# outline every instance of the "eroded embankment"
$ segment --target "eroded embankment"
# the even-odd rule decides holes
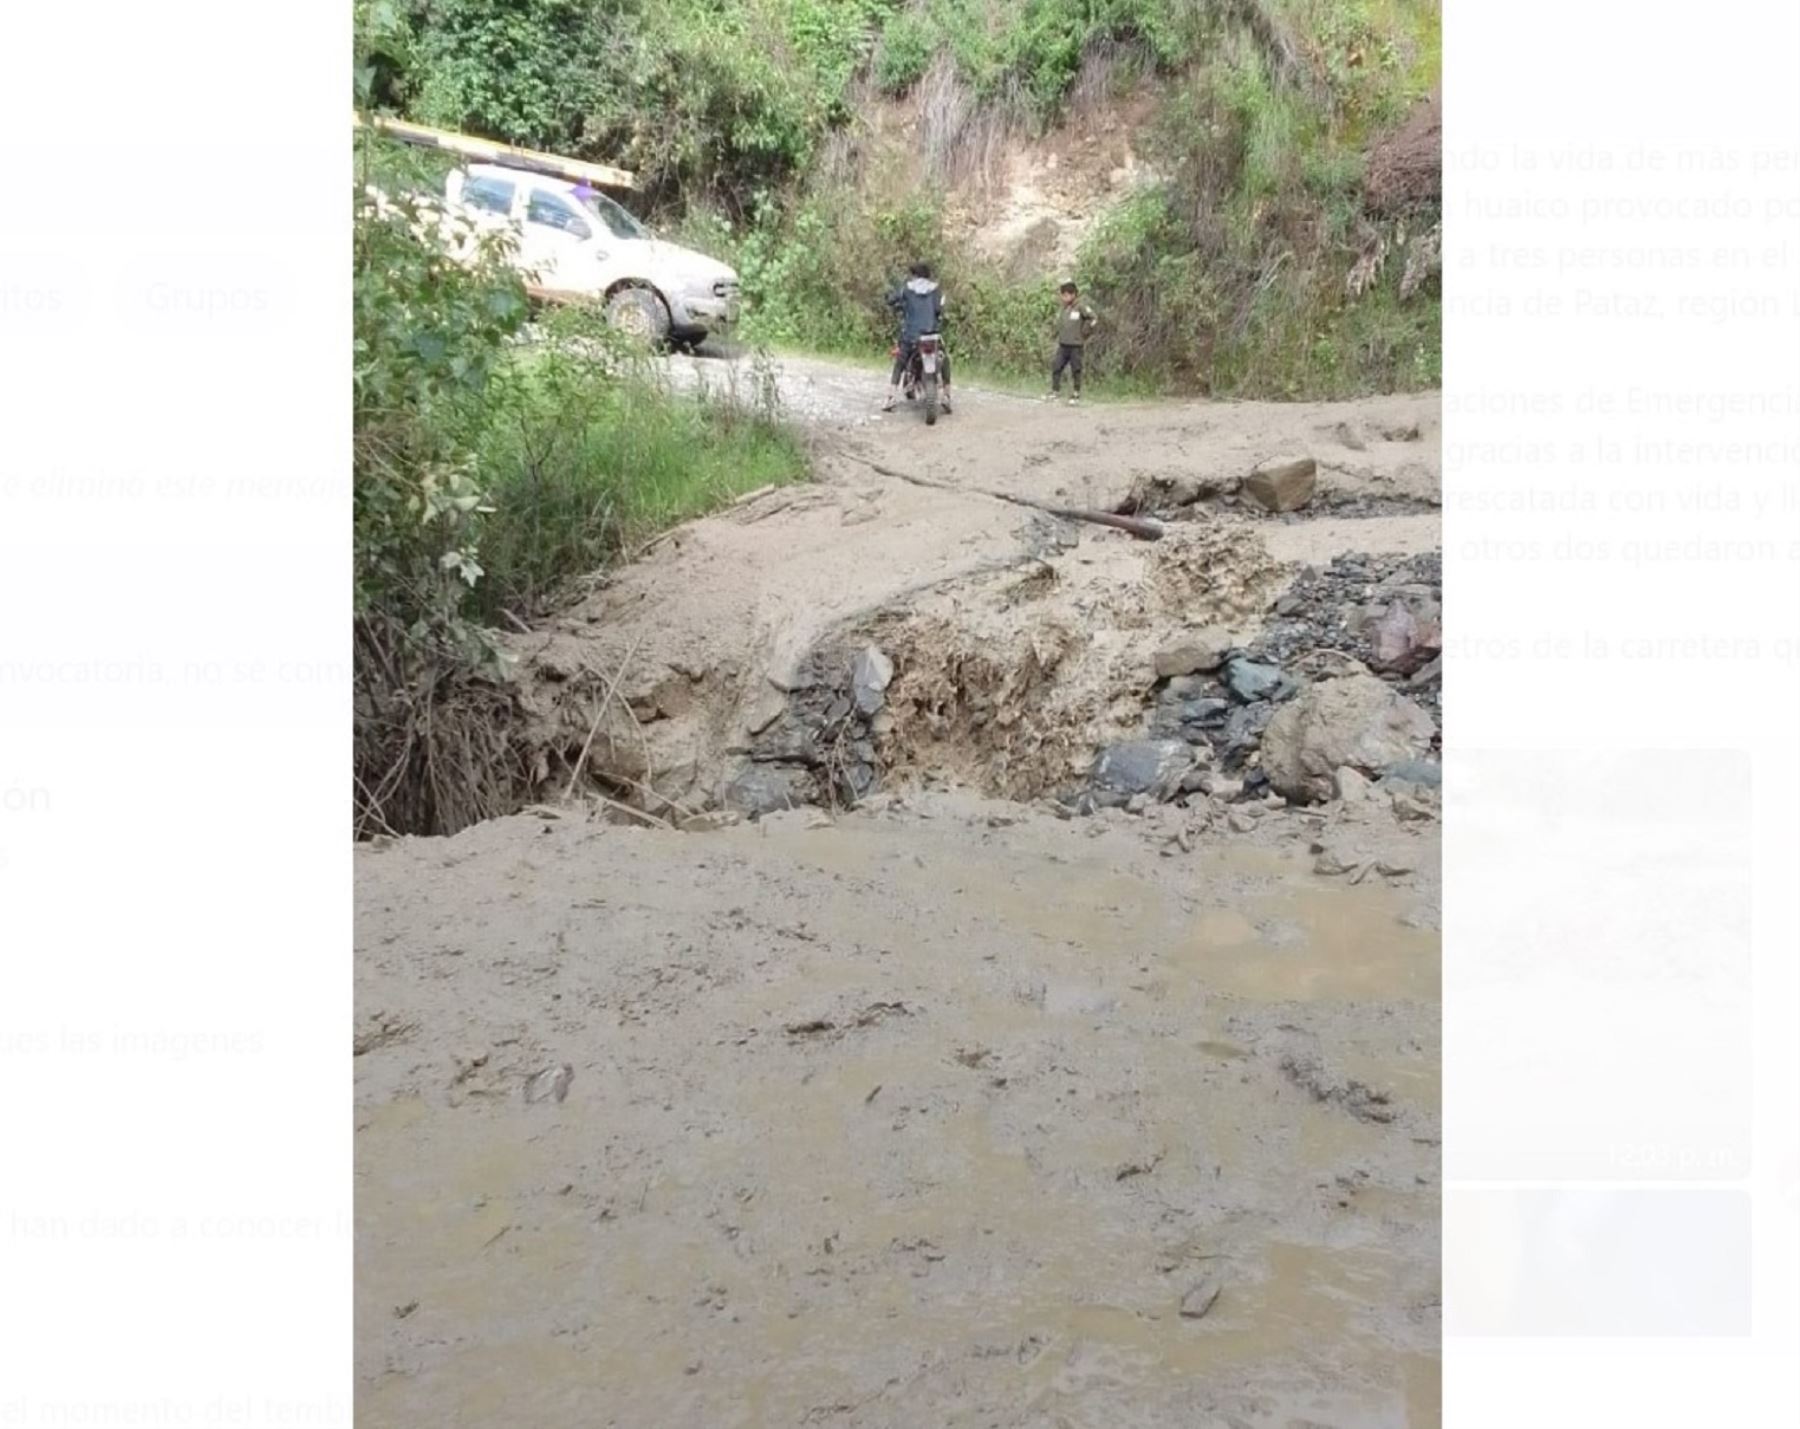
[[[542,807],[440,839],[378,839],[357,850],[358,1423],[395,1429],[573,1423],[1113,1429],[1435,1429],[1439,1422],[1436,652],[1441,622],[1432,514],[1357,515],[1356,492],[1424,492],[1431,438],[1333,446],[1345,410],[1270,407],[1048,411],[969,393],[929,446],[916,425],[868,438],[865,456],[941,483],[928,487],[827,458],[819,485],[771,494],[685,529],[513,647]],[[1227,477],[1153,500],[1170,527],[1156,544],[1027,511],[972,488],[1113,510],[1153,472]],[[1245,504],[1241,475],[1298,449],[1318,457],[1308,504],[1281,516]],[[1354,420],[1434,431],[1433,399],[1380,399]],[[612,804],[559,800],[576,767]],[[778,810],[799,797],[854,808]]]
[[[1110,743],[1169,735],[1171,693],[1185,703],[1190,747],[1204,764],[1242,764],[1279,704],[1327,671],[1305,661],[1333,649],[1396,681],[1417,671],[1371,663],[1371,630],[1396,600],[1406,605],[1419,648],[1428,648],[1441,614],[1432,580],[1391,581],[1394,559],[1436,548],[1436,398],[1388,398],[1315,407],[1251,404],[1101,408],[1089,416],[978,392],[965,395],[949,434],[905,422],[828,441],[818,484],[766,494],[678,532],[542,629],[512,638],[532,777],[521,804],[591,787],[646,818],[676,823],[716,809],[749,815],[803,803],[848,804],[878,788],[933,777],[1015,800],[1072,792]],[[1277,699],[1219,674],[1220,664],[1157,673],[1170,648],[1196,638],[1231,657],[1287,671]],[[1158,513],[1168,533],[1155,544],[1023,507],[1015,501]],[[1297,509],[1272,514],[1245,483],[1251,472],[1299,454],[1312,468]],[[893,667],[876,700],[859,710],[851,666],[866,648]]]

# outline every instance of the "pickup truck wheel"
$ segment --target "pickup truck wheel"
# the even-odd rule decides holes
[[[666,343],[671,325],[671,319],[667,306],[654,291],[643,288],[625,288],[614,294],[608,301],[606,310],[609,321],[620,331],[658,349]]]

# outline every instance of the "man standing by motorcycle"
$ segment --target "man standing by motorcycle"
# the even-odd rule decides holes
[[[888,306],[901,315],[901,329],[898,350],[892,371],[890,389],[881,411],[894,411],[903,380],[916,353],[918,340],[922,335],[941,332],[944,299],[941,286],[934,280],[929,263],[916,262],[911,265],[907,281],[887,297]],[[950,413],[950,366],[947,352],[940,356],[941,392],[941,410]]]

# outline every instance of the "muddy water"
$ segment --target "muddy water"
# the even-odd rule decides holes
[[[463,835],[449,870],[442,842],[414,841],[359,861],[359,1005],[413,1029],[358,1059],[358,1422],[369,1426],[1167,1425],[1416,1429],[1437,1424],[1436,934],[1402,924],[1417,890],[1323,884],[1290,851],[1205,847],[1177,863],[1128,834],[1100,839],[1049,819],[1002,827],[949,805],[937,819],[865,819],[686,838],[509,821]],[[1296,1084],[1281,1065],[1289,1053],[1385,1093],[1391,1120],[1369,1120]],[[566,1102],[526,1105],[523,1077],[562,1060],[576,1069]],[[1182,1296],[1204,1277],[1222,1288],[1204,1319],[1181,1315]]]

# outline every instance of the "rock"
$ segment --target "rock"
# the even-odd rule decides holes
[[[714,832],[737,825],[742,821],[742,816],[737,810],[725,809],[692,814],[682,819],[679,825],[680,831],[694,833]]]
[[[785,694],[793,694],[812,688],[816,682],[813,673],[804,663],[788,671],[770,670],[765,673],[765,677],[770,685]]]
[[[1207,727],[1217,727],[1224,724],[1232,707],[1229,701],[1213,694],[1185,699],[1166,699],[1159,702],[1158,715],[1177,724],[1187,723]]]
[[[1210,760],[1211,748],[1205,743],[1207,732],[1225,727],[1233,708],[1228,701],[1214,697],[1186,701],[1162,702],[1155,709],[1150,725],[1151,736],[1158,738],[1184,739],[1196,746],[1196,752],[1205,751],[1204,757]]]
[[[1429,750],[1435,727],[1428,713],[1372,675],[1352,675],[1311,685],[1297,698],[1277,711],[1261,737],[1262,765],[1274,789],[1298,803],[1325,802],[1334,795],[1336,770],[1347,767],[1370,776],[1396,762],[1421,756]]]
[[[1440,656],[1442,641],[1441,628],[1434,619],[1423,620],[1404,602],[1395,600],[1375,620],[1369,634],[1373,668],[1410,675]]]
[[[1304,602],[1298,597],[1290,594],[1283,596],[1276,601],[1273,612],[1280,617],[1291,617],[1300,613],[1304,608]]]
[[[752,764],[741,771],[726,789],[722,801],[727,808],[752,818],[785,809],[801,807],[815,802],[818,796],[817,782],[809,770],[788,765],[774,764]]]
[[[527,1102],[533,1104],[547,1100],[553,1100],[560,1103],[565,1099],[573,1076],[573,1067],[565,1062],[557,1066],[543,1069],[532,1075],[525,1084],[524,1095]]]
[[[1217,774],[1206,774],[1202,776],[1201,786],[1203,791],[1215,798],[1228,802],[1238,798],[1244,793],[1244,783],[1240,780]]]
[[[1430,820],[1437,816],[1437,808],[1427,800],[1409,792],[1403,787],[1392,790],[1390,798],[1393,811],[1401,821],[1418,822]]]
[[[1232,712],[1225,725],[1223,733],[1224,748],[1223,757],[1228,764],[1239,764],[1260,742],[1276,711],[1276,706],[1266,700],[1240,707]]]
[[[764,732],[751,747],[750,757],[757,762],[779,762],[815,765],[821,762],[822,755],[818,745],[816,732],[789,714],[778,723]]]
[[[760,735],[776,722],[787,709],[787,698],[771,685],[764,683],[759,686],[757,695],[749,707],[746,717],[746,729],[750,736]]]
[[[1383,769],[1380,774],[1384,780],[1411,783],[1433,788],[1441,787],[1442,769],[1440,764],[1426,759],[1407,759],[1394,762]]]
[[[1225,666],[1224,682],[1234,697],[1245,703],[1281,697],[1284,692],[1290,692],[1294,687],[1293,683],[1279,667],[1253,661],[1240,656],[1232,659]]]
[[[1185,1319],[1201,1319],[1215,1306],[1221,1292],[1222,1286],[1218,1276],[1208,1271],[1190,1287],[1182,1297],[1179,1310],[1180,1316]]]
[[[1420,689],[1440,681],[1442,674],[1442,658],[1440,654],[1429,661],[1406,681],[1407,688]]]
[[[852,671],[852,696],[857,709],[865,716],[871,716],[880,711],[885,702],[885,692],[892,680],[894,669],[892,662],[881,650],[872,645],[864,648],[855,658]]]
[[[1313,867],[1314,872],[1323,876],[1335,876],[1354,872],[1360,865],[1359,861],[1334,848],[1325,847],[1320,849],[1317,853]]]
[[[1257,820],[1251,816],[1248,810],[1235,810],[1229,814],[1227,821],[1229,826],[1233,832],[1244,834],[1254,831],[1257,826]]]
[[[1372,666],[1377,670],[1403,670],[1414,651],[1419,633],[1418,622],[1409,608],[1401,601],[1395,600],[1375,621],[1370,636],[1373,653]]]
[[[1359,805],[1367,803],[1373,792],[1373,783],[1357,770],[1348,766],[1342,766],[1333,772],[1334,789],[1336,797],[1346,805]]]
[[[1263,464],[1243,481],[1242,491],[1271,513],[1289,512],[1305,506],[1312,498],[1316,490],[1316,462],[1310,457]]]
[[[1157,679],[1167,679],[1216,670],[1224,661],[1231,647],[1231,641],[1220,632],[1203,632],[1159,650],[1153,659]]]
[[[1206,769],[1196,768],[1189,771],[1183,778],[1179,787],[1181,793],[1188,794],[1205,791],[1205,785],[1213,777]]]
[[[1376,862],[1377,872],[1387,877],[1398,877],[1415,871],[1415,864],[1408,856],[1395,854],[1383,857]]]
[[[1140,792],[1131,796],[1125,806],[1127,812],[1134,815],[1142,815],[1151,805],[1151,800],[1149,794]]]
[[[1091,777],[1097,802],[1104,806],[1116,807],[1127,803],[1133,795],[1143,793],[1158,801],[1166,800],[1179,790],[1181,781],[1193,766],[1193,752],[1185,743],[1173,740],[1138,740],[1117,744],[1102,750],[1093,765]]]
[[[1340,678],[1348,674],[1370,673],[1367,666],[1353,656],[1334,649],[1321,649],[1310,652],[1294,663],[1299,674],[1313,680]]]
[[[1367,445],[1360,435],[1345,422],[1339,422],[1334,429],[1334,434],[1342,445],[1354,451],[1363,451],[1367,450]]]

